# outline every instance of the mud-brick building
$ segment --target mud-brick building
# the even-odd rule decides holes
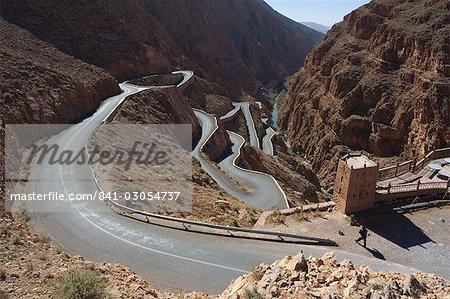
[[[368,158],[364,155],[358,154],[348,154],[340,159],[338,166],[334,188],[333,196],[339,210],[346,214],[370,208],[373,206],[376,201],[376,188],[379,168],[378,164]]]

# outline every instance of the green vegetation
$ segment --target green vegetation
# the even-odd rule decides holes
[[[247,289],[245,292],[244,297],[242,298],[247,299],[263,299],[263,296],[259,293],[258,293],[256,289],[250,290]]]
[[[6,270],[5,270],[2,268],[0,268],[0,281],[4,281],[6,278]]]
[[[30,259],[28,262],[27,260],[25,267],[27,271],[27,272],[31,272],[34,271],[35,267],[33,262]]]
[[[96,271],[88,270],[73,270],[70,271],[59,279],[52,293],[51,298],[66,299],[96,299],[107,298],[109,297],[106,291],[106,285],[104,281]]]
[[[6,291],[0,290],[0,299],[8,299],[9,297],[8,293],[4,292]]]
[[[14,234],[11,238],[11,241],[13,245],[20,245],[21,243],[21,239],[19,235],[18,234]]]

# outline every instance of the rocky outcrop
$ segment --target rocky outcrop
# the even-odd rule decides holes
[[[254,268],[252,272],[235,279],[219,298],[227,299],[248,298],[447,298],[450,291],[450,287],[443,279],[431,274],[418,273],[414,274],[405,274],[389,272],[375,272],[366,266],[355,265],[349,260],[344,260],[338,264],[333,253],[327,253],[321,258],[305,257],[302,252],[294,256],[288,256],[270,265],[262,264]]]
[[[243,147],[242,152],[237,161],[238,165],[246,169],[251,169],[271,175],[276,179],[286,194],[290,207],[296,207],[306,203],[317,202],[323,200],[320,195],[321,187],[318,179],[313,171],[309,168],[302,164],[297,160],[281,153],[277,156],[269,156],[251,146],[248,145]]]
[[[131,96],[127,98],[118,111],[112,122],[113,123],[151,124],[187,124],[192,126],[192,140],[195,141],[201,133],[201,128],[198,121],[191,108],[187,100],[181,92],[173,87],[171,88],[164,88],[147,90]]]
[[[104,68],[120,80],[146,75],[150,73],[171,71],[175,68],[191,69],[202,78],[226,86],[237,93],[241,90],[254,94],[260,85],[273,83],[279,81],[302,65],[306,55],[313,46],[322,39],[323,35],[311,29],[292,21],[277,13],[261,0],[243,1],[239,0],[219,1],[138,0],[114,1],[109,0],[91,1],[64,1],[42,0],[37,6],[34,0],[1,0],[3,17],[31,31],[37,36],[55,45],[61,50],[85,61]]]
[[[211,137],[204,147],[204,151],[211,160],[215,162],[219,162],[227,155],[231,153],[231,142],[229,138],[228,134],[226,130],[223,126],[219,125],[219,127]]]
[[[120,92],[119,86],[114,78],[104,71],[60,52],[49,44],[38,40],[28,32],[0,18],[0,39],[2,43],[0,50],[0,95],[3,123],[69,123],[77,121],[94,111],[102,100]]]
[[[279,126],[287,131],[289,144],[308,156],[324,181],[332,183],[337,157],[348,151],[362,149],[379,156],[401,156],[408,158],[422,155],[434,148],[448,146],[450,141],[449,60],[449,27],[450,17],[447,1],[422,0],[413,2],[400,0],[381,1],[375,0],[346,16],[342,22],[335,25],[321,44],[314,48],[307,58],[304,67],[293,77],[289,91],[280,105]]]

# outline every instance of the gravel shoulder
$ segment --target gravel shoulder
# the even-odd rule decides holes
[[[366,215],[361,218],[361,222],[368,228],[370,234],[367,241],[368,249],[364,248],[354,241],[358,236],[359,227],[350,225],[347,217],[337,212],[314,214],[293,215],[266,225],[266,229],[283,231],[311,235],[318,235],[332,239],[338,242],[341,250],[361,255],[385,260],[430,273],[434,273],[448,280],[450,279],[450,270],[447,265],[450,258],[450,206],[445,206],[438,208],[432,208],[405,214],[397,214],[391,213],[372,215]],[[339,234],[340,230],[344,235]]]

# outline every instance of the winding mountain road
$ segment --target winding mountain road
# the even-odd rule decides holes
[[[197,290],[216,293],[224,289],[232,279],[250,270],[256,265],[262,262],[270,263],[288,254],[294,254],[302,248],[306,254],[320,255],[327,251],[325,247],[308,246],[280,243],[274,243],[245,239],[237,239],[206,234],[201,234],[144,223],[115,214],[103,201],[94,201],[50,203],[55,212],[42,212],[42,202],[33,202],[29,208],[34,211],[31,224],[49,235],[54,240],[59,243],[70,253],[80,255],[95,261],[120,263],[131,268],[150,282],[153,287],[189,290]],[[51,165],[44,163],[32,173],[32,177],[39,178],[29,186],[34,192],[91,193],[98,191],[89,165]],[[53,137],[63,147],[74,151],[81,150],[85,145],[90,135],[101,122],[128,96],[144,89],[121,83],[123,93],[105,101],[93,116]],[[350,258],[357,263],[365,263],[377,270],[415,271],[398,265],[344,252],[337,251],[338,259]],[[202,140],[207,140],[214,129],[214,123],[205,116],[200,116],[203,132]]]
[[[271,140],[276,133],[274,129],[272,127],[268,127],[266,130],[266,135],[263,137],[262,142],[262,148],[263,152],[269,155],[273,156],[274,154],[273,144]]]
[[[193,156],[200,161],[202,168],[217,182],[219,186],[232,195],[243,201],[265,210],[272,210],[288,208],[287,200],[285,194],[274,178],[269,175],[243,169],[235,165],[236,160],[240,154],[240,151],[245,141],[243,137],[233,132],[228,132],[230,139],[233,144],[232,149],[233,153],[218,164],[222,172],[214,166],[202,156],[201,151],[204,145],[217,129],[217,119],[211,115],[199,110],[195,110],[194,112],[200,122],[202,129],[202,136],[197,146],[193,152]],[[227,175],[249,188],[248,192],[242,190],[230,181]]]

